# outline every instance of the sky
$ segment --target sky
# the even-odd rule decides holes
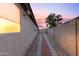
[[[32,9],[37,22],[39,26],[41,26],[45,27],[46,26],[45,19],[50,13],[61,14],[63,18],[63,21],[61,22],[66,22],[78,16],[79,16],[79,3],[32,3],[30,4]]]

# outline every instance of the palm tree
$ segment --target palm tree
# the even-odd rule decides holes
[[[63,22],[61,22],[63,19],[61,15],[57,15],[54,13],[50,13],[46,19],[47,27],[52,28],[56,26],[61,23]]]

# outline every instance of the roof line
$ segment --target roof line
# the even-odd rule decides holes
[[[33,12],[29,3],[19,3],[19,4],[26,13],[27,15],[28,14],[28,16],[29,16],[34,24],[38,27],[38,25],[34,16]],[[29,15],[27,12],[27,11],[27,9],[30,13]]]

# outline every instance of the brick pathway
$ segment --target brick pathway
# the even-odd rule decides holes
[[[42,36],[42,40],[41,47],[41,55],[44,56],[52,56],[51,52],[48,45],[46,40],[45,40],[44,36]]]

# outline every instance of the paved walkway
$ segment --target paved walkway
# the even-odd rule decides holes
[[[45,38],[44,34],[42,33],[40,33],[39,38],[39,43],[37,51],[37,54],[35,55],[40,56],[52,56],[52,54],[49,47],[46,39]]]
[[[41,49],[41,55],[44,56],[52,56],[52,54],[48,45],[47,41],[45,39],[44,34],[42,37]]]
[[[36,37],[33,41],[29,48],[27,49],[27,53],[24,55],[33,56],[65,56],[63,55],[67,56],[68,54],[60,47],[56,41],[57,40],[52,39],[50,35],[46,34],[41,32],[42,33],[39,32]]]
[[[56,40],[52,39],[50,35],[43,33],[40,34],[40,39],[38,47],[39,49],[38,50],[39,52],[37,53],[40,53],[39,56],[68,56],[68,55],[59,45]],[[41,46],[40,47],[40,45],[41,45]],[[40,51],[40,49],[41,49],[41,50]],[[38,56],[38,55],[37,54],[37,56]]]

